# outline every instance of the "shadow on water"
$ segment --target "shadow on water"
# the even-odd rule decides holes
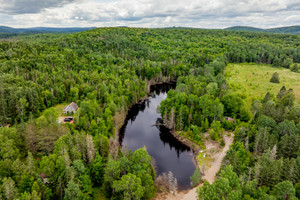
[[[180,153],[187,151],[191,151],[191,149],[187,146],[178,140],[171,134],[169,129],[167,127],[163,126],[157,126],[157,129],[158,127],[160,133],[159,134],[161,140],[164,144],[165,145],[169,145],[170,149],[173,149],[173,147],[176,151],[179,159]],[[163,120],[160,118],[157,119],[157,124],[162,123],[163,123]]]
[[[124,126],[121,128],[120,133],[119,141],[123,149],[126,145],[126,149],[135,151],[137,149],[146,146],[149,155],[155,159],[156,165],[156,171],[157,175],[171,171],[177,179],[179,188],[182,190],[190,188],[190,179],[195,169],[195,165],[193,161],[194,154],[190,148],[176,139],[171,133],[169,129],[161,125],[162,123],[161,115],[156,110],[162,100],[164,100],[167,96],[168,91],[175,88],[175,84],[164,84],[160,85],[151,86],[151,96],[146,100],[131,107],[126,118]]]

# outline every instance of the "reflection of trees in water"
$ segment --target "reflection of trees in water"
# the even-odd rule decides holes
[[[182,143],[178,140],[171,134],[169,129],[162,125],[160,124],[163,124],[163,120],[160,118],[158,118],[156,122],[158,130],[159,129],[160,132],[159,135],[160,135],[160,139],[163,141],[164,145],[169,144],[170,149],[175,148],[175,149],[177,153],[177,156],[179,159],[180,153],[187,151],[189,151],[191,150],[189,147]]]
[[[119,143],[122,145],[126,128],[129,121],[131,121],[132,124],[135,120],[140,111],[144,112],[143,111],[147,108],[145,107],[149,108],[150,104],[150,100],[148,99],[146,99],[146,100],[140,103],[138,103],[132,106],[129,110],[125,120],[124,124],[120,130],[119,137]],[[151,91],[151,96],[152,98],[156,98],[156,95],[160,95],[160,93],[165,93],[169,91],[171,89],[173,89],[177,86],[174,84],[161,84],[157,85],[154,85],[150,87]]]
[[[174,89],[176,88],[176,84],[175,83],[173,84],[166,83],[164,84],[160,84],[151,86],[150,89],[152,94],[150,95],[154,94],[155,95],[160,95],[160,93],[165,93],[169,91],[170,89]]]
[[[123,126],[121,127],[119,135],[119,142],[121,146],[125,135],[126,128],[129,121],[131,121],[132,124],[135,120],[140,111],[144,112],[143,111],[145,110],[146,106],[149,107],[149,103],[150,101],[148,99],[140,103],[138,103],[132,106],[129,110],[127,115]]]

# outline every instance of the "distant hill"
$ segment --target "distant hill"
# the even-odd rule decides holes
[[[253,27],[247,26],[235,26],[233,27],[225,28],[225,30],[240,31],[248,31],[261,32],[265,32],[265,30],[263,29]]]
[[[9,27],[4,26],[0,26],[0,33],[17,33],[21,32],[17,29],[16,29]]]
[[[267,29],[267,32],[276,33],[280,33],[295,34],[300,35],[300,26],[292,26],[288,27],[283,27],[275,28]]]
[[[96,28],[97,27],[79,27],[61,28],[43,27],[25,28],[13,28],[5,26],[0,26],[0,33],[52,33],[54,32],[59,33],[57,32],[65,33],[69,33],[80,32]]]
[[[223,30],[240,31],[258,32],[276,33],[291,34],[295,34],[300,35],[300,26],[296,26],[282,27],[277,28],[263,29],[247,26],[235,26],[233,27],[226,28]]]
[[[71,33],[80,32],[96,28],[97,27],[77,27],[63,28],[43,27],[23,28],[13,28],[6,26],[0,26],[0,34],[17,34],[24,33],[22,34],[39,33]],[[276,33],[289,34],[293,34],[300,35],[300,26],[296,26],[282,27],[277,28],[263,29],[247,26],[232,26],[234,27],[225,28],[224,30],[238,31],[259,32]],[[189,27],[166,27],[166,29],[184,29]],[[128,27],[126,26],[119,26],[122,27]]]

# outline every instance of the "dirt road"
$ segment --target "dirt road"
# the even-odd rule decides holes
[[[228,136],[224,135],[225,146],[222,150],[214,155],[214,161],[210,164],[212,164],[210,168],[206,169],[204,173],[203,180],[207,180],[209,183],[213,183],[216,177],[217,172],[219,171],[222,163],[223,158],[225,157],[226,153],[229,149],[230,146],[233,142],[233,134],[232,132],[230,136]],[[197,187],[196,187],[186,191],[177,193],[176,195],[168,194],[161,194],[156,197],[155,200],[197,200]]]

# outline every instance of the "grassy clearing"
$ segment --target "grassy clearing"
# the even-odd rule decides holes
[[[59,121],[63,123],[64,122],[64,118],[68,115],[64,114],[63,115],[63,110],[65,107],[65,106],[69,105],[66,103],[62,103],[64,104],[59,104],[53,107],[56,113],[58,113],[58,121]]]
[[[267,92],[276,95],[279,91],[282,86],[285,86],[287,89],[292,88],[294,91],[296,97],[296,101],[300,104],[300,73],[291,72],[289,69],[281,68],[276,68],[269,65],[245,64],[229,64],[226,68],[226,77],[231,89],[235,91],[245,98],[249,106],[250,106],[253,99],[263,98]],[[275,71],[279,73],[280,83],[272,83],[269,81]]]
[[[209,155],[205,152],[199,152],[199,155],[198,153],[197,158],[198,164],[200,167],[205,166],[205,167],[207,170],[210,166],[211,168],[211,163],[213,162],[213,158],[209,157]]]
[[[64,114],[63,115],[63,110],[65,107],[65,106],[69,105],[66,103],[62,103],[64,104],[59,104],[54,107],[55,111],[57,112],[59,116],[68,116]]]

